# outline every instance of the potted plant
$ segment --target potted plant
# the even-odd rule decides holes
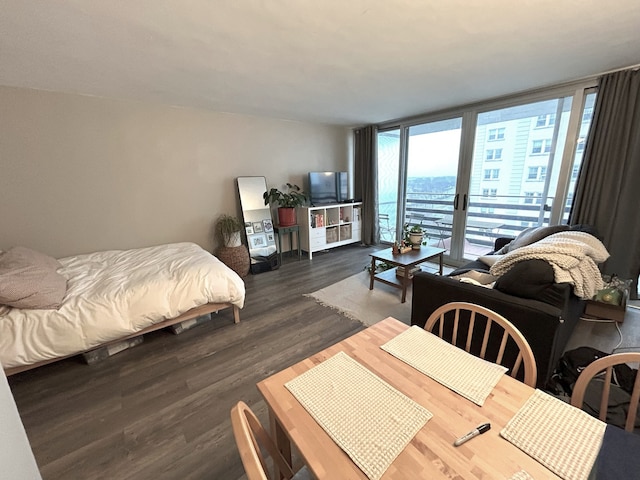
[[[427,243],[423,240],[424,236],[424,232],[421,225],[414,225],[410,227],[408,223],[406,223],[403,228],[404,238],[405,243],[411,245],[413,249],[420,249],[422,245]]]
[[[264,201],[265,205],[274,204],[278,205],[278,218],[280,226],[288,226],[296,224],[295,208],[300,207],[305,205],[307,201],[307,196],[296,184],[287,183],[285,191],[273,188],[263,194]]]
[[[226,214],[222,214],[216,221],[216,233],[221,243],[226,247],[237,247],[241,245],[241,232],[244,225],[236,216]]]

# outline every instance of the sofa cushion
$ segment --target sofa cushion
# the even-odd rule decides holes
[[[523,260],[517,263],[509,270],[497,279],[494,288],[505,293],[519,297],[539,300],[546,290],[555,284],[555,278],[553,268],[548,262],[539,259]]]
[[[486,264],[479,260],[476,260],[456,269],[448,274],[447,276],[452,277],[458,276],[467,272],[472,271],[476,271],[484,273],[489,274],[490,266]]]
[[[488,273],[481,272],[474,270],[469,270],[469,271],[450,277],[458,280],[476,284],[484,286],[491,288],[493,283],[498,278]]]
[[[499,255],[505,254],[520,247],[532,244],[552,234],[571,229],[568,225],[551,225],[553,226],[534,227],[530,227],[522,231],[515,239],[495,253]]]

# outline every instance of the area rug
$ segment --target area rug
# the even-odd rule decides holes
[[[391,316],[409,325],[411,313],[411,286],[407,291],[406,303],[401,303],[401,290],[379,282],[375,282],[374,289],[369,291],[369,274],[366,270],[346,279],[312,293],[305,295],[313,298],[320,304],[334,309],[346,316],[359,321],[368,326],[372,325],[385,318]]]

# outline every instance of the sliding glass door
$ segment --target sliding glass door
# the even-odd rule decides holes
[[[450,249],[452,220],[458,187],[458,174],[460,157],[462,117],[449,119],[415,125],[408,128],[408,144],[406,168],[406,192],[404,198],[404,217],[409,226],[419,225],[426,229],[427,241],[430,245],[435,245]]]
[[[380,241],[386,243],[393,243],[396,239],[396,235],[398,219],[398,200],[401,196],[399,191],[400,159],[400,129],[396,129],[385,132],[379,132],[377,140],[378,163],[378,214]]]
[[[549,224],[557,187],[563,148],[567,138],[568,124],[572,102],[571,96],[478,113],[477,117],[469,191],[465,208],[465,241],[473,245],[481,245],[485,250],[491,246],[496,236],[515,236],[525,228]]]
[[[386,130],[381,129],[378,138],[378,152],[379,204],[381,241],[393,242],[402,238],[398,233],[404,223],[422,225],[427,231],[429,244],[445,248],[451,264],[461,263],[490,251],[497,237],[515,236],[527,227],[560,223],[567,220],[596,95],[594,88],[582,86],[568,90],[562,95],[538,95],[537,99],[496,103],[483,108],[476,106],[436,120],[400,124]]]

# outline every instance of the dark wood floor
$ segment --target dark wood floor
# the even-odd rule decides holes
[[[243,399],[266,422],[266,408],[255,386],[258,381],[360,330],[363,326],[303,296],[361,271],[368,265],[371,249],[354,245],[315,254],[312,261],[287,258],[280,269],[246,277],[246,306],[241,312],[241,323],[234,325],[229,312],[222,313],[213,321],[176,336],[165,331],[146,335],[144,343],[90,367],[76,357],[10,377],[9,382],[41,472],[43,479],[239,479],[244,472],[235,446],[228,413],[235,402]]]

